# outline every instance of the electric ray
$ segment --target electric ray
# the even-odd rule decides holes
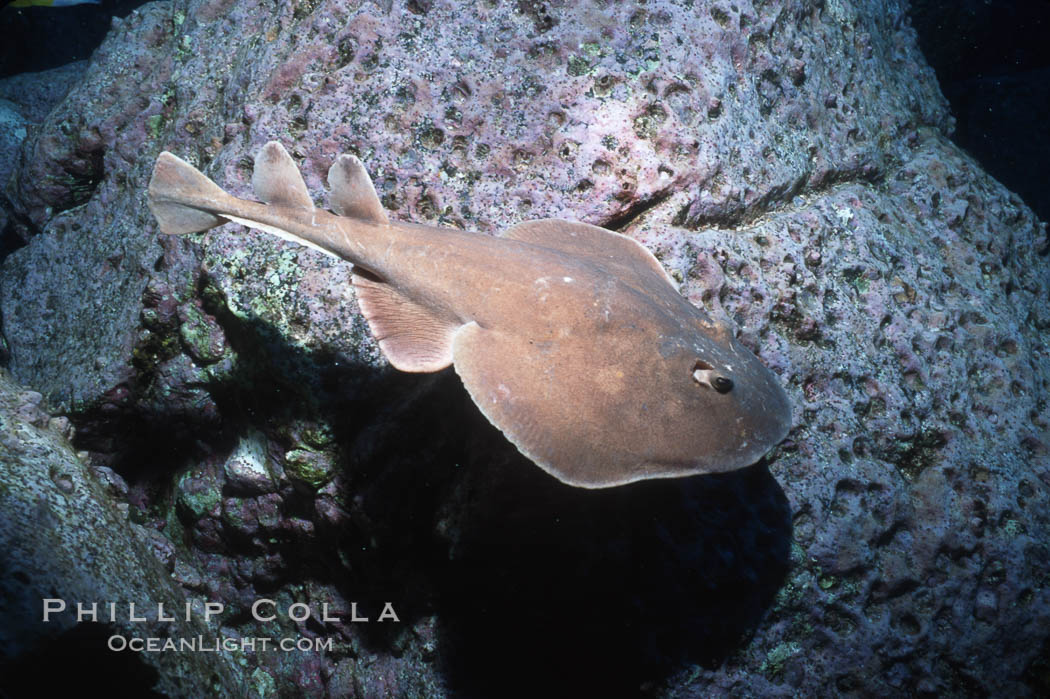
[[[252,189],[263,203],[234,198],[189,164],[167,151],[158,156],[149,186],[149,205],[164,234],[194,233],[232,221],[301,243],[354,264],[353,283],[361,310],[385,357],[400,371],[435,372],[452,364],[478,408],[530,460],[565,483],[586,488],[608,487],[640,480],[733,470],[753,463],[787,435],[792,417],[787,396],[772,373],[734,337],[730,326],[713,320],[682,297],[655,257],[639,243],[615,232],[581,223],[550,219],[521,223],[496,236],[389,220],[359,159],[342,154],[328,172],[332,213],[316,208],[292,159],[278,142],[269,142],[256,157]]]

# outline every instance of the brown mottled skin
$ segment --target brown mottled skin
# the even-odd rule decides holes
[[[337,215],[315,209],[290,158],[278,144],[270,143],[256,160],[255,190],[267,204],[233,198],[187,164],[166,152],[159,157],[150,186],[150,204],[165,233],[187,233],[233,220],[302,242],[354,264],[359,302],[383,350],[394,366],[408,371],[435,371],[452,364],[481,411],[529,458],[562,481],[580,487],[606,487],[644,479],[726,471],[750,465],[785,436],[790,426],[790,405],[775,376],[722,325],[684,299],[649,252],[625,236],[584,224],[548,219],[518,225],[497,237],[451,229],[388,221],[358,160],[343,155],[329,173]]]

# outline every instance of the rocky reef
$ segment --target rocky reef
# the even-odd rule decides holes
[[[205,626],[186,619],[184,595],[162,566],[163,552],[172,546],[155,531],[138,524],[130,516],[126,482],[109,468],[88,466],[86,455],[74,453],[68,441],[74,430],[66,417],[50,417],[41,407],[42,394],[21,389],[0,372],[0,556],[0,612],[5,620],[0,637],[0,688],[82,688],[86,673],[94,684],[105,679],[105,673],[118,673],[125,691],[147,694],[154,689],[168,696],[207,695],[215,684],[235,691],[241,679],[225,656],[206,653],[112,653],[105,650],[107,637],[179,637],[210,633]],[[126,610],[135,604],[142,622],[130,621],[130,613],[108,614],[110,602]],[[78,623],[74,612],[78,602],[94,614]],[[158,604],[167,608],[171,623],[158,619]],[[191,602],[200,614],[204,604],[198,600]]]
[[[76,428],[65,437],[19,426],[20,398],[1,410],[7,454],[50,439],[37,460],[5,459],[1,493],[8,558],[6,576],[47,536],[66,564],[25,568],[19,595],[91,594],[224,605],[199,634],[306,640],[295,650],[228,649],[206,658],[141,655],[133,660],[165,695],[205,686],[237,696],[403,696],[1034,695],[1050,692],[1050,406],[1050,263],[1046,225],[950,140],[952,120],[899,1],[461,2],[457,0],[308,1],[274,4],[205,0],[147,4],[116,24],[72,90],[43,118],[22,117],[26,134],[6,192],[5,212],[27,242],[0,265],[0,309],[11,395],[33,396],[30,423]],[[649,246],[694,304],[734,323],[742,340],[778,375],[794,403],[794,430],[763,462],[734,473],[589,491],[565,487],[526,461],[480,416],[452,373],[407,376],[387,367],[358,312],[346,264],[231,224],[196,238],[163,238],[144,203],[155,155],[172,150],[236,195],[250,196],[251,158],[269,139],[282,141],[298,162],[318,205],[325,205],[325,172],[340,152],[361,156],[391,217],[493,233],[523,220],[559,216],[613,228]],[[49,628],[4,641],[6,664],[60,643]],[[115,572],[92,588],[77,519]],[[24,483],[46,494],[50,515],[22,494]],[[273,619],[252,614],[258,599],[273,600]],[[75,481],[75,508],[52,474]]]

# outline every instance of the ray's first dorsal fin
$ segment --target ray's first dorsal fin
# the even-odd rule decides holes
[[[389,222],[387,215],[380,202],[372,182],[359,159],[352,155],[344,154],[339,156],[327,174],[330,188],[330,204],[333,211],[339,215],[385,224]]]
[[[291,157],[280,143],[271,140],[264,146],[255,159],[252,183],[254,194],[262,201],[271,205],[305,209],[313,209],[314,205],[302,176]]]

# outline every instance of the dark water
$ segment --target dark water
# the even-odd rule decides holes
[[[98,5],[89,4],[66,7],[40,7],[16,8],[7,6],[11,0],[0,0],[0,78],[21,73],[42,71],[87,58],[101,43],[110,27],[112,16],[123,17],[142,4],[143,0],[104,0]]]
[[[1050,122],[1047,118],[1050,102],[1050,0],[912,0],[913,25],[918,30],[922,51],[935,71],[957,121],[954,141],[978,159],[986,170],[1023,198],[1043,221],[1050,221]]]

